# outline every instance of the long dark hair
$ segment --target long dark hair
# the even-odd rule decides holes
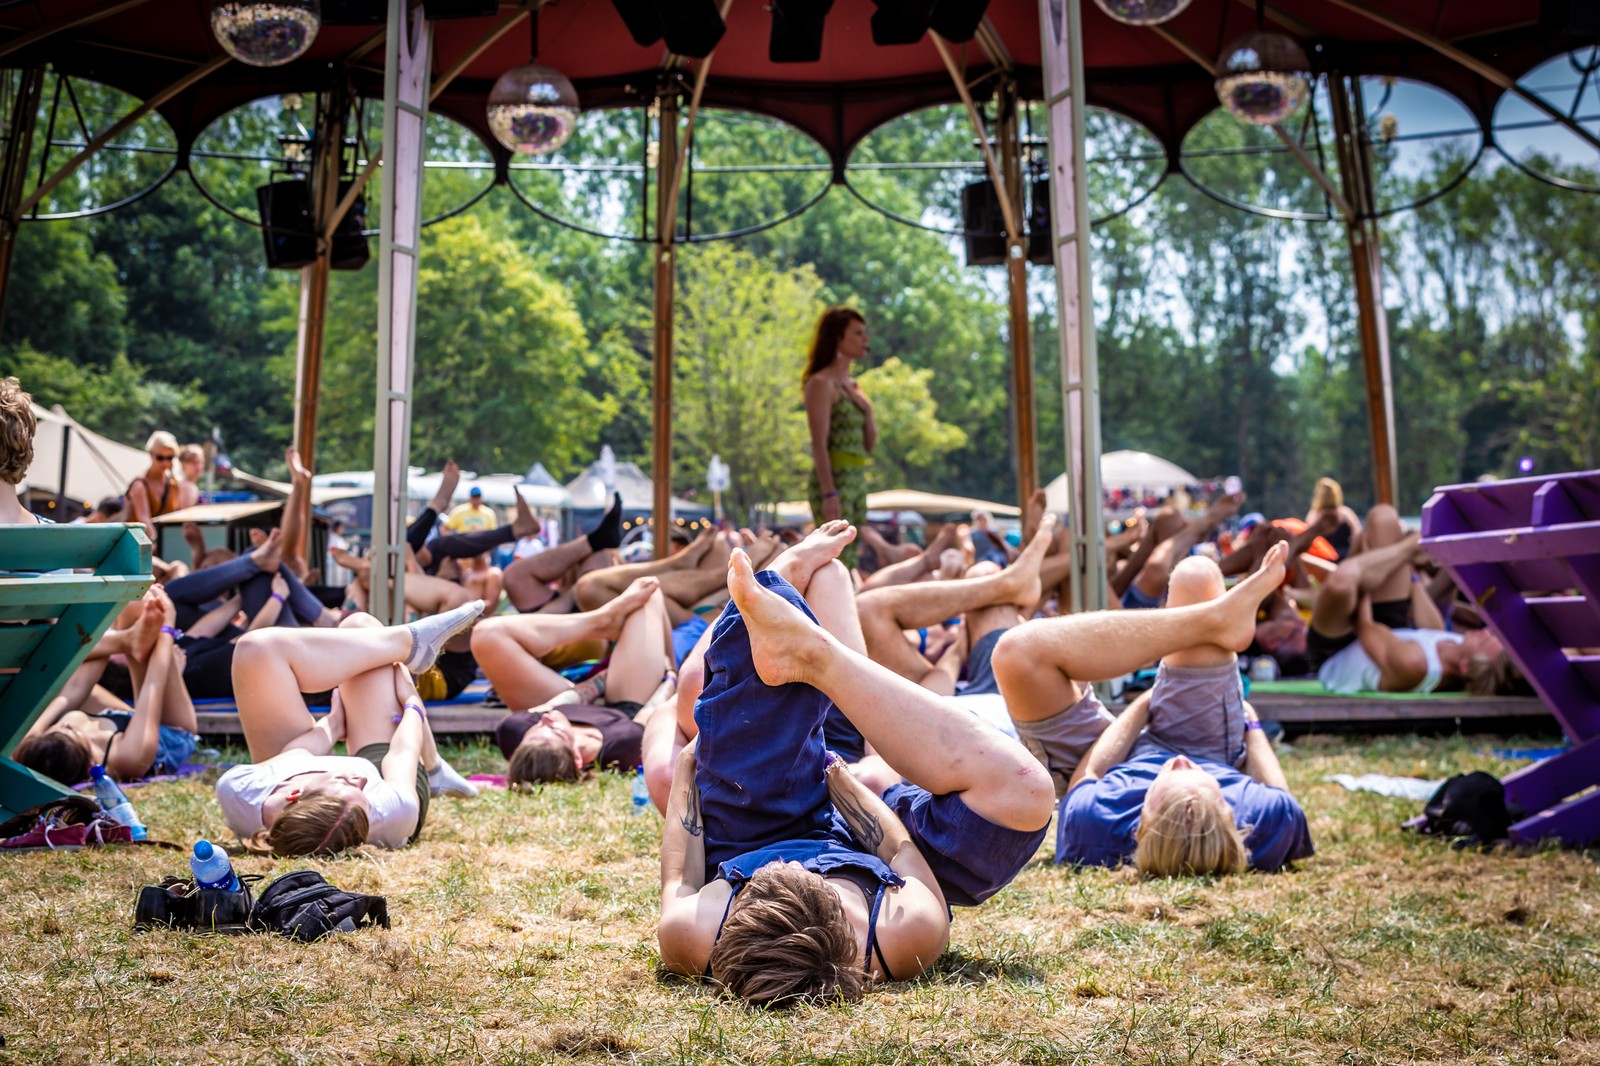
[[[833,307],[825,311],[818,321],[803,381],[807,381],[815,374],[831,365],[837,356],[837,349],[846,330],[852,322],[864,322],[864,317],[855,309],[847,307]]]

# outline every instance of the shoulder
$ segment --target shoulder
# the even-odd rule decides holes
[[[942,901],[925,887],[909,880],[905,886],[888,889],[877,927],[877,940],[894,980],[907,980],[915,977],[934,963],[948,945],[950,926],[949,913]]]
[[[683,975],[700,976],[706,972],[712,950],[732,893],[732,886],[727,880],[717,879],[691,895],[663,901],[657,933],[662,963],[667,969]]]
[[[808,402],[825,400],[831,403],[838,391],[838,386],[832,378],[823,373],[818,373],[807,379],[804,385],[804,394]]]

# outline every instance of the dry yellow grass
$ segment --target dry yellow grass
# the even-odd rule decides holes
[[[492,791],[476,802],[436,801],[424,842],[411,850],[312,863],[241,858],[241,870],[273,874],[314,864],[341,887],[387,895],[395,926],[305,946],[266,936],[219,939],[167,932],[133,935],[129,924],[136,889],[182,867],[181,854],[145,848],[0,856],[0,1062],[462,1063],[605,1062],[1009,1063],[1104,1062],[1480,1063],[1600,1061],[1600,883],[1593,853],[1475,854],[1399,833],[1396,826],[1418,806],[1323,784],[1325,773],[1375,771],[1433,776],[1475,767],[1504,771],[1486,739],[1350,741],[1308,738],[1284,762],[1311,818],[1319,855],[1285,875],[1138,883],[1124,872],[1067,872],[1042,857],[985,908],[958,912],[950,952],[925,979],[878,990],[856,1007],[756,1013],[658,971],[653,932],[659,817],[631,818],[625,778],[519,796]],[[143,788],[133,797],[158,836],[178,840],[225,831],[207,783],[199,780]],[[451,755],[465,769],[491,769],[497,761],[480,745]]]

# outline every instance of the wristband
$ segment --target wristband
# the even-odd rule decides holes
[[[179,640],[183,635],[183,631],[175,626],[167,625],[160,626],[160,632],[169,636],[175,641]]]
[[[822,494],[822,498],[826,499],[829,498],[836,498],[838,495],[837,491],[830,491]]]
[[[1252,720],[1254,719],[1245,721],[1245,731],[1259,731],[1263,729],[1262,723],[1258,720]]]
[[[287,602],[285,595],[274,592],[270,594],[270,598],[281,603]]]
[[[407,699],[403,705],[400,712],[392,716],[393,723],[399,725],[403,720],[404,716],[407,711],[415,711],[418,715],[426,721],[426,710],[425,705],[418,701]]]

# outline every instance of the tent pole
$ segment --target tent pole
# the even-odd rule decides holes
[[[1080,0],[1039,0],[1051,164],[1052,223],[1056,268],[1063,416],[1069,501],[1067,527],[1073,562],[1071,597],[1073,610],[1097,610],[1106,607],[1106,576],[1100,464],[1101,443],[1097,360],[1089,233],[1090,220],[1085,169],[1085,111]]]
[[[674,91],[668,90],[658,97],[659,123],[657,166],[656,240],[653,245],[654,263],[653,441],[652,446],[653,514],[652,538],[655,558],[665,558],[670,550],[672,439],[675,276],[675,226],[677,185],[674,179],[678,165],[678,129],[679,101]]]
[[[1356,212],[1345,224],[1351,251],[1371,449],[1375,502],[1395,505],[1398,482],[1391,361],[1386,316],[1382,303],[1383,274],[1380,232],[1376,218],[1369,143],[1362,119],[1364,112],[1358,83],[1352,87],[1341,74],[1333,72],[1328,79],[1340,172],[1345,196]]]
[[[6,139],[4,152],[0,159],[0,325],[4,322],[5,304],[15,249],[22,219],[18,209],[27,177],[28,164],[44,79],[44,71],[41,66],[19,72],[7,125],[10,135]],[[0,76],[9,77],[11,72],[4,72]]]
[[[1000,90],[997,134],[1000,144],[1000,160],[1006,199],[1013,205],[1012,224],[1008,229],[1006,266],[1008,286],[1012,383],[1013,431],[1017,500],[1026,515],[1030,498],[1038,485],[1032,333],[1028,304],[1028,267],[1027,250],[1021,222],[1024,215],[1022,150],[1019,121],[1019,104],[1015,82],[1008,79]]]
[[[405,535],[415,336],[417,270],[420,250],[423,168],[433,28],[420,5],[413,10],[407,0],[389,0],[382,143],[390,163],[382,168],[378,308],[377,380],[375,418],[370,610],[383,624],[404,621]]]

